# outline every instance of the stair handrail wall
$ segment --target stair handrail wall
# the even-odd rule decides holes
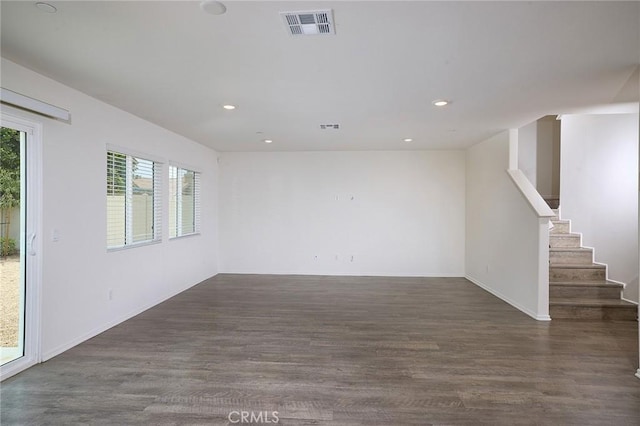
[[[467,149],[466,255],[465,277],[479,286],[537,320],[549,321],[549,274],[548,270],[549,220],[555,215],[534,188],[530,184],[522,172],[517,169],[517,130],[502,132]]]
[[[555,214],[544,199],[537,191],[535,187],[530,183],[528,179],[522,171],[518,169],[507,169],[506,171],[520,192],[527,201],[539,218],[546,218],[549,220],[556,215]]]
[[[550,220],[556,215],[535,187],[518,167],[518,129],[511,129],[509,132],[509,169],[506,171],[517,188],[529,204],[538,217],[538,230],[539,234],[538,245],[538,312],[548,312],[549,300],[549,276],[548,272],[549,258],[549,232]]]

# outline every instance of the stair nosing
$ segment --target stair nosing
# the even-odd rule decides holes
[[[549,286],[568,287],[572,286],[577,287],[594,287],[611,288],[620,289],[625,288],[623,284],[606,281],[600,281],[602,282],[594,281],[562,281],[558,282],[550,281]]]
[[[565,306],[588,307],[603,307],[626,308],[631,308],[629,307],[637,308],[637,305],[622,299],[585,299],[563,298],[555,298],[550,300],[550,306]]]
[[[570,264],[558,263],[550,263],[549,266],[550,268],[554,268],[577,269],[593,269],[595,270],[606,269],[606,265],[602,265],[593,263],[587,263],[583,264],[575,263]]]

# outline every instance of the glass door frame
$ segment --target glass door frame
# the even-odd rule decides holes
[[[42,281],[42,151],[42,124],[33,120],[22,118],[7,107],[3,105],[1,111],[0,124],[4,127],[15,129],[26,133],[25,152],[22,159],[25,164],[20,166],[25,172],[25,177],[20,177],[26,190],[25,199],[21,201],[21,211],[26,207],[26,211],[22,214],[26,231],[24,248],[25,253],[20,256],[26,263],[24,267],[25,278],[24,289],[24,339],[23,343],[24,355],[0,367],[0,381],[10,377],[36,364],[41,362],[41,303]]]

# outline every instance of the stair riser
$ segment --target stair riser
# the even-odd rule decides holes
[[[580,248],[580,237],[576,235],[577,236],[572,236],[560,234],[550,234],[550,246],[553,248]]]
[[[575,268],[564,268],[561,266],[551,266],[549,269],[549,281],[561,282],[582,281],[605,281],[605,269]]]
[[[565,222],[557,222],[553,224],[555,225],[554,226],[550,231],[551,234],[568,233],[570,232],[570,224]]]
[[[572,319],[595,320],[611,320],[634,321],[637,317],[637,309],[635,306],[623,307],[589,307],[563,306],[551,305],[549,313],[552,319]]]
[[[583,299],[587,298],[612,299],[616,300],[620,299],[621,293],[620,288],[605,288],[585,286],[556,286],[550,285],[549,294],[550,299],[557,298],[570,298]]]
[[[562,252],[555,252],[551,251],[549,255],[549,260],[551,264],[593,264],[593,255],[591,251]]]

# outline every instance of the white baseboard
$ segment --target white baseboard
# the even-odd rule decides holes
[[[539,321],[550,321],[551,317],[548,315],[540,315],[532,311],[507,297],[483,283],[479,280],[468,275],[464,277],[484,290],[488,292],[511,305],[522,312]]]
[[[200,281],[184,288],[173,291],[166,295],[160,297],[131,311],[126,314],[117,317],[113,320],[90,331],[72,340],[43,353],[41,359],[42,363],[96,336],[149,309],[177,295],[202,282]]]
[[[621,297],[621,299],[627,302],[631,303],[635,305],[639,305],[637,304],[639,303],[632,300],[627,299],[623,297]]]
[[[625,288],[627,287],[627,283],[626,283],[612,279],[607,276],[606,280],[614,283],[619,284],[623,286],[623,288]],[[608,266],[607,264],[599,263],[606,266],[607,266],[607,272],[608,270]]]
[[[295,276],[315,276],[356,277],[360,277],[405,278],[436,278],[440,277],[445,278],[464,278],[465,276],[464,272],[446,273],[418,273],[396,274],[389,275],[385,274],[355,273],[348,272],[342,273],[312,272],[288,271],[285,272],[281,271],[272,272],[254,271],[225,271],[218,274],[243,275],[272,275]]]

